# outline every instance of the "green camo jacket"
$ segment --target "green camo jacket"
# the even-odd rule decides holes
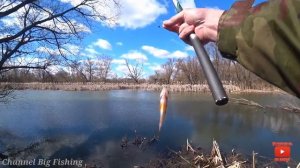
[[[218,46],[224,57],[234,59],[244,66],[244,67],[253,72],[262,78],[275,85],[287,92],[292,94],[300,98],[300,0],[271,0],[253,7],[252,6],[254,0],[245,0],[241,1],[237,1],[231,8],[222,15],[219,22],[218,37]]]

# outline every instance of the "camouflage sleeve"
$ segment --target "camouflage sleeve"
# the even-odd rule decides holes
[[[274,0],[266,2],[254,7],[252,5],[254,0],[243,0],[235,3],[230,10],[226,11],[221,17],[219,22],[218,37],[218,46],[224,57],[235,59],[246,68],[267,81],[292,94],[300,98],[300,0]]]

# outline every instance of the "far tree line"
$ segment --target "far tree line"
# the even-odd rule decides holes
[[[47,70],[39,69],[15,69],[0,74],[0,82],[68,82],[73,83],[101,82],[118,83],[122,82],[131,83],[138,83],[167,84],[206,84],[206,80],[198,60],[196,56],[191,56],[181,59],[169,58],[165,63],[161,65],[160,69],[155,71],[152,75],[145,77],[144,75],[144,66],[142,62],[137,62],[134,64],[129,64],[129,60],[124,60],[127,70],[121,77],[113,73],[112,66],[112,57],[104,55],[82,61],[74,61],[67,66],[66,65],[58,70],[54,73]],[[232,60],[224,59],[218,54],[215,54],[212,58],[214,66],[223,83],[226,84],[236,85],[242,88],[257,89],[263,89],[271,86],[244,68],[239,64]]]

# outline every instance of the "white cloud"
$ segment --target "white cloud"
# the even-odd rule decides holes
[[[12,3],[9,1],[1,1],[1,5],[0,12],[3,12],[8,10],[12,8],[21,3],[22,2],[16,2]]]
[[[143,48],[142,49],[147,52],[156,57],[161,58],[166,58],[170,53],[166,50],[161,49],[153,47],[154,46],[149,46],[145,45],[141,47]]]
[[[185,52],[183,52],[178,50],[174,52],[173,52],[168,56],[171,58],[184,58],[188,57],[188,54]]]
[[[94,64],[95,64],[99,67],[103,67],[103,60],[100,60],[94,57],[89,57],[89,59],[83,59],[78,62],[84,63],[88,63],[89,61],[93,63]]]
[[[185,52],[179,51],[179,50],[172,52],[166,51],[168,50],[161,49],[151,46],[144,45],[143,47],[142,45],[142,49],[152,55],[158,58],[184,58],[188,57],[188,54]]]
[[[9,63],[13,64],[22,65],[37,64],[42,64],[48,62],[48,60],[46,59],[41,58],[29,57],[18,57],[16,58],[10,61],[12,62]]]
[[[136,51],[131,51],[127,53],[122,55],[121,58],[129,59],[134,60],[132,59],[146,61],[148,60],[147,56],[140,52]]]
[[[124,43],[120,42],[115,43],[119,46],[123,46],[123,44]]]
[[[168,13],[166,7],[161,4],[156,0],[139,0],[141,1],[133,0],[120,0],[121,7],[120,11],[121,9],[120,15],[117,21],[117,24],[122,27],[134,29],[144,27],[154,22],[160,15]]]
[[[156,63],[153,64],[148,66],[150,70],[155,71],[161,71],[162,69],[161,65]]]
[[[80,55],[85,56],[90,58],[94,58],[98,55],[101,54],[95,49],[98,49],[94,46],[96,46],[105,50],[112,50],[112,46],[107,40],[99,38],[98,40],[94,42],[87,46],[84,50],[86,52],[81,52]]]
[[[94,14],[105,16],[109,20],[104,21],[99,18],[94,18],[105,25],[113,27],[118,26],[132,29],[141,28],[146,26],[152,23],[161,15],[167,13],[167,8],[157,0],[139,0],[141,1],[133,0],[119,0],[119,7],[115,4],[113,0],[109,0],[105,1],[101,1],[91,4],[91,8],[87,7],[84,7],[85,10],[89,11]],[[74,6],[78,5],[82,0],[62,0],[60,2],[69,3]],[[93,7],[96,10],[92,10]]]
[[[128,77],[128,73],[129,75],[130,73],[128,69],[127,65],[119,65],[115,68],[115,72],[119,75],[117,76],[124,77]],[[133,69],[135,65],[133,65],[129,63],[128,65],[130,69]],[[144,68],[141,76],[144,77],[145,73],[145,69]]]
[[[104,0],[106,1],[100,0],[96,0],[98,1],[94,1],[91,3],[85,3],[89,5],[85,5],[78,8],[80,8],[84,10],[86,12],[91,12],[88,14],[95,16],[102,16],[100,17],[90,17],[90,18],[105,24],[109,26],[115,24],[116,20],[116,16],[117,17],[119,13],[119,9],[118,4],[115,3],[115,0]],[[76,6],[82,2],[84,1],[82,0],[60,0],[61,2],[65,3],[69,3],[73,6]]]
[[[36,50],[37,52],[42,53],[47,53],[53,55],[60,55],[60,52],[56,49],[54,49],[46,47],[38,47]],[[62,51],[64,51],[63,49]]]
[[[80,47],[76,45],[72,44],[66,44],[65,47],[69,52],[70,54],[77,55],[79,53],[80,49]]]
[[[115,69],[115,73],[120,77],[126,77],[129,72],[129,71],[126,65],[118,65]]]
[[[194,0],[181,0],[180,2],[183,8],[196,8],[196,6]]]
[[[0,38],[5,38],[9,36],[9,34],[7,33],[0,33]]]
[[[91,30],[85,25],[76,21],[77,20],[70,20],[70,23],[66,23],[66,22],[59,18],[59,22],[55,23],[51,20],[43,23],[40,25],[49,28],[50,28],[59,32],[60,31],[64,32],[65,33],[74,33],[73,28],[74,27],[78,33],[79,32],[91,33]]]
[[[112,45],[106,40],[102,39],[98,39],[97,41],[92,44],[106,50],[112,50]]]
[[[3,23],[5,27],[10,27],[14,26],[21,27],[20,23],[18,18],[14,16],[9,16],[11,17],[7,17],[0,20],[3,22]]]
[[[116,64],[122,65],[126,64],[126,63],[124,59],[113,59],[111,63]]]
[[[119,72],[127,73],[128,71],[128,69],[126,65],[120,65],[116,67],[115,70]]]
[[[55,56],[62,54],[70,56],[73,55],[77,55],[79,52],[80,51],[80,47],[76,45],[72,44],[65,44],[65,46],[64,44],[60,50],[59,51],[56,47],[55,49],[47,47],[42,46],[37,48],[36,51],[40,53],[46,53],[52,55],[57,55]]]
[[[194,48],[191,46],[189,45],[185,47],[185,50],[188,51],[194,51]]]
[[[71,72],[70,68],[60,65],[52,65],[47,67],[47,71],[53,74],[54,74],[60,71],[64,71],[70,73],[71,73]]]
[[[83,1],[81,0],[60,0],[61,2],[66,3],[70,3],[74,6],[75,6],[81,3]]]
[[[93,47],[89,45],[86,49],[85,47],[85,51],[89,53],[90,54],[94,55],[99,54]]]

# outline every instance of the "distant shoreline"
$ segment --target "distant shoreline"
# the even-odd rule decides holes
[[[156,91],[160,91],[163,87],[167,87],[170,92],[193,92],[206,93],[210,92],[208,85],[204,84],[191,85],[189,84],[173,84],[169,85],[161,84],[153,84],[143,83],[139,84],[125,83],[41,83],[35,82],[33,83],[1,83],[4,84],[8,84],[12,86],[16,90],[53,90],[76,91],[95,91],[118,90],[137,90]],[[275,87],[260,89],[249,89],[241,88],[235,85],[223,85],[227,93],[258,93],[283,92]]]

